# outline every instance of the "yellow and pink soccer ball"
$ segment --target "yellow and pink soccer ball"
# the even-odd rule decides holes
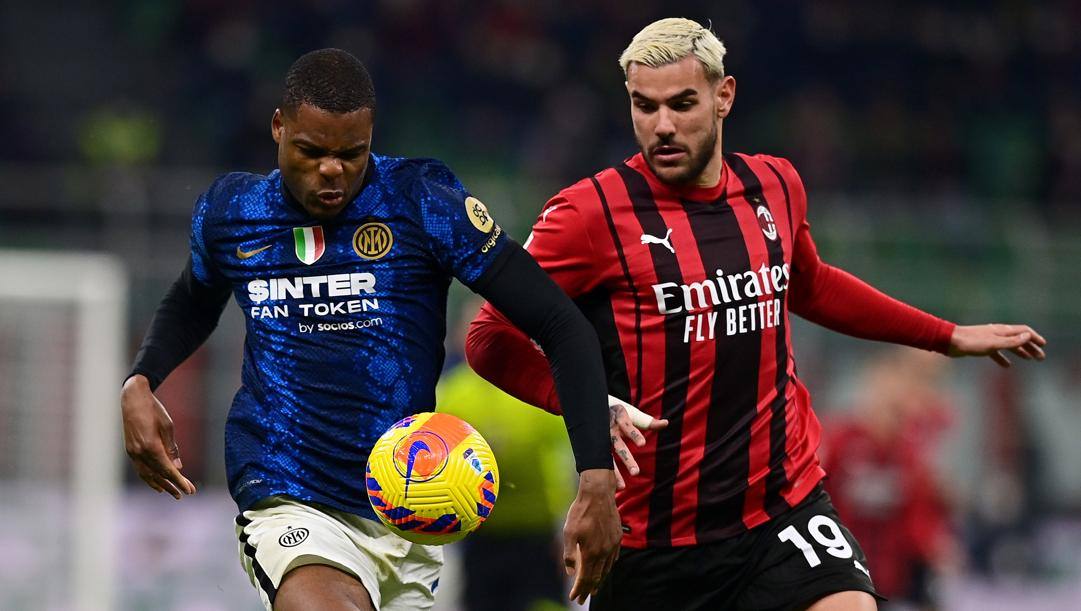
[[[366,485],[369,499],[376,514],[383,523],[407,540],[428,545],[440,545],[460,540],[480,526],[490,515],[499,492],[499,475],[494,455],[489,445],[471,425],[457,417],[441,413],[422,413],[405,418],[391,426],[377,441],[370,454],[366,470]]]

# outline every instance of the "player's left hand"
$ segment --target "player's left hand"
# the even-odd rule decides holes
[[[637,475],[640,471],[639,467],[624,439],[629,439],[637,448],[645,445],[646,441],[640,430],[655,431],[665,428],[668,424],[668,419],[656,419],[633,406],[609,394],[608,399],[610,414],[610,436],[613,452],[623,463],[631,475]],[[615,473],[617,487],[620,491],[625,488],[625,482],[617,466]]]
[[[615,501],[615,479],[612,471],[607,469],[588,469],[581,472],[578,493],[569,510],[564,528],[564,564],[568,575],[575,574],[575,579],[569,597],[582,605],[590,595],[596,593],[618,556],[622,532],[621,525]]]
[[[952,334],[948,353],[950,357],[973,356],[988,356],[1002,367],[1011,367],[1011,362],[1002,352],[1007,350],[1026,360],[1045,360],[1045,354],[1042,347],[1046,345],[1046,340],[1028,325],[986,324],[985,325],[957,326]]]

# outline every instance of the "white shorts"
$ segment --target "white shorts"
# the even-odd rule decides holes
[[[275,596],[283,578],[292,569],[306,565],[316,564],[334,567],[358,578],[368,592],[376,609],[385,611],[430,609],[434,603],[434,596],[443,562],[443,548],[410,543],[395,534],[379,522],[325,507],[308,505],[288,497],[271,497],[260,502],[253,508],[236,517],[236,527],[241,562],[268,611],[272,611]]]

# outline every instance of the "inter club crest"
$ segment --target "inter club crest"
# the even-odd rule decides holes
[[[392,231],[386,224],[378,222],[369,222],[360,226],[353,235],[353,248],[357,255],[364,259],[371,260],[379,259],[387,254],[393,245],[394,240]]]

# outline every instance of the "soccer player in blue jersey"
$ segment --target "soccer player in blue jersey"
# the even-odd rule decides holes
[[[603,368],[596,335],[574,305],[443,164],[434,160],[384,157],[371,152],[376,102],[371,79],[361,62],[343,50],[325,49],[302,56],[288,71],[282,104],[271,120],[280,169],[269,174],[230,173],[219,177],[195,203],[188,264],[159,305],[121,394],[126,451],[146,485],[179,498],[196,492],[185,476],[170,417],[152,391],[210,335],[231,293],[244,314],[247,328],[241,386],[235,396],[226,425],[226,461],[230,491],[241,511],[236,521],[242,563],[268,609],[426,609],[432,606],[442,560],[441,548],[408,543],[375,520],[363,484],[366,459],[374,442],[392,423],[412,413],[435,409],[434,386],[443,362],[447,288],[453,276],[483,296],[539,342],[551,360],[580,479],[578,495],[569,512],[565,529],[565,563],[578,573],[570,597],[581,600],[594,591],[614,561],[620,539]]]

